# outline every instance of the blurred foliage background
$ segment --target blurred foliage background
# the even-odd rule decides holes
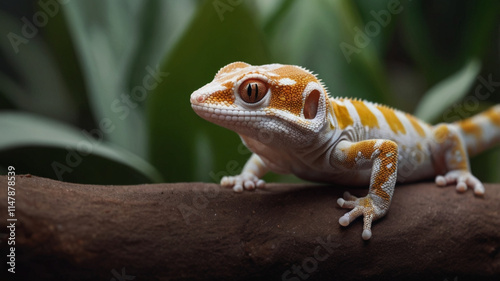
[[[286,0],[267,1],[217,0],[200,1],[178,0],[90,0],[84,1],[56,0],[0,2],[0,173],[5,174],[9,164],[19,173],[27,173],[72,182],[102,184],[130,184],[154,182],[202,181],[216,182],[224,175],[237,173],[250,155],[236,134],[200,119],[191,109],[189,99],[191,92],[211,81],[218,69],[235,60],[254,64],[280,63],[301,65],[319,74],[333,96],[356,97],[386,104],[412,113],[429,122],[453,121],[470,116],[500,101],[500,2],[496,0],[471,1],[463,0],[316,0],[312,1]],[[500,149],[496,148],[475,158],[472,164],[474,171],[484,181],[500,181]],[[269,175],[266,180],[296,181],[293,177]]]

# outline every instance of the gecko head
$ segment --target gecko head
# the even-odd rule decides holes
[[[219,70],[213,81],[192,93],[190,101],[193,109],[200,116],[209,121],[232,130],[244,136],[259,140],[259,136],[265,136],[266,141],[279,145],[285,142],[289,144],[293,143],[302,144],[308,143],[312,139],[310,133],[317,132],[323,129],[326,123],[328,96],[325,88],[317,77],[309,71],[301,67],[291,65],[273,64],[253,66],[243,62],[236,62],[228,65]]]

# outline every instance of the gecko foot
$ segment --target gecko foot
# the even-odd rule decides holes
[[[474,176],[468,171],[460,170],[453,170],[448,172],[444,176],[438,175],[435,179],[436,184],[441,187],[456,183],[456,190],[459,192],[465,192],[468,188],[473,188],[475,195],[482,195],[485,193],[485,189],[482,183]]]
[[[253,190],[256,188],[265,188],[265,181],[250,173],[243,173],[236,176],[226,176],[221,179],[221,186],[226,187],[232,187],[233,191],[238,192],[242,192],[244,189],[249,190]]]
[[[345,198],[338,198],[337,203],[343,208],[353,209],[347,213],[339,219],[339,223],[343,226],[347,226],[354,220],[359,216],[363,215],[364,219],[364,224],[363,228],[362,237],[365,241],[366,240],[370,239],[372,235],[371,229],[372,221],[377,219],[383,216],[388,211],[381,208],[377,207],[370,195],[363,197],[359,198],[352,195],[348,192],[345,192],[343,196]]]

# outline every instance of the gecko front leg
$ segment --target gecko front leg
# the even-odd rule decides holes
[[[241,192],[245,189],[250,190],[257,188],[261,188],[265,187],[265,181],[260,178],[268,172],[268,169],[265,164],[262,160],[258,155],[254,153],[249,159],[246,163],[242,170],[241,174],[234,176],[226,176],[221,179],[221,185],[224,187],[232,187],[235,192]]]
[[[331,163],[336,166],[342,169],[357,170],[371,169],[370,183],[368,195],[364,197],[358,198],[349,194],[348,192],[344,193],[344,198],[339,198],[337,202],[341,207],[352,209],[338,220],[342,226],[347,226],[356,218],[363,215],[364,223],[362,237],[365,241],[372,237],[371,226],[373,221],[382,217],[386,214],[389,208],[393,194],[397,178],[398,151],[398,147],[395,142],[388,140],[364,140],[366,141],[355,142],[343,141],[338,144],[331,157]]]

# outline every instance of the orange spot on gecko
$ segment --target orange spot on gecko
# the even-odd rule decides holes
[[[272,71],[281,79],[287,78],[297,82],[292,85],[284,85],[273,88],[268,108],[273,109],[277,109],[287,111],[299,117],[303,106],[303,100],[302,93],[309,82],[317,81],[315,76],[311,74],[304,75],[304,71],[301,69],[294,66],[283,66]],[[274,79],[272,76],[270,79]]]
[[[331,105],[333,112],[334,116],[336,119],[341,130],[345,129],[348,126],[353,124],[353,121],[346,107],[345,106],[338,103],[334,100],[331,100]]]
[[[416,118],[413,116],[409,114],[406,114],[407,119],[409,120],[415,130],[419,135],[423,137],[425,136],[425,132],[421,125],[420,124],[421,121]]]
[[[328,123],[329,121],[329,126],[331,130],[335,129],[335,126],[334,125],[330,120],[329,118]]]
[[[437,126],[434,130],[434,136],[436,141],[439,145],[443,145],[441,149],[445,150],[447,162],[446,164],[448,169],[452,169],[469,170],[469,166],[468,161],[467,154],[465,151],[465,147],[459,136],[455,133],[449,130],[448,125],[444,124]]]
[[[458,124],[465,134],[472,135],[478,140],[481,140],[482,132],[482,131],[481,127],[476,124],[469,119],[468,119],[458,122]]]
[[[224,86],[226,89],[232,89],[233,85],[234,85],[233,82],[229,81],[220,85]]]
[[[422,163],[424,159],[424,155],[422,153],[414,152],[416,153],[412,154],[412,158],[413,156],[414,158],[415,159],[416,163],[420,164]]]
[[[348,168],[353,168],[360,159],[372,160],[372,154],[378,150],[377,161],[379,170],[373,170],[373,176],[371,184],[371,189],[374,194],[388,201],[390,200],[390,196],[383,188],[389,181],[391,176],[397,171],[398,151],[397,144],[392,141],[384,141],[377,149],[375,146],[377,142],[376,140],[367,140],[355,143],[354,143],[346,150],[346,157],[342,162],[343,165]],[[375,165],[371,168],[375,169]]]
[[[451,169],[469,170],[468,159],[464,147],[461,143],[456,135],[451,136],[454,140],[454,145],[447,152],[448,155],[451,155],[448,165]]]
[[[422,151],[422,144],[419,142],[417,142],[416,145],[417,150]]]
[[[390,197],[388,193],[383,189],[384,184],[388,183],[392,175],[397,172],[398,150],[397,145],[391,141],[385,141],[379,146],[380,153],[378,156],[380,163],[379,169],[376,173],[371,186],[376,195],[390,202]]]
[[[241,68],[245,68],[250,66],[252,66],[248,64],[243,62],[236,62],[229,64],[222,68],[218,71],[215,77],[216,79],[219,78],[225,74],[229,74],[230,73],[235,72],[236,69]]]
[[[359,204],[364,207],[373,207],[372,202],[373,201],[369,198],[362,198],[361,200],[360,198]]]
[[[402,134],[406,134],[406,129],[397,116],[394,110],[385,106],[377,105],[377,107],[384,116],[392,131],[395,133],[401,132]]]
[[[351,100],[351,102],[355,108],[360,118],[361,123],[365,126],[367,126],[370,128],[379,127],[377,118],[376,117],[372,112],[366,105],[365,102],[357,100]]]
[[[486,117],[490,119],[493,124],[498,127],[500,127],[500,113],[498,110],[499,106],[497,106],[495,107],[490,109],[483,113]],[[496,111],[495,109],[496,107]]]
[[[357,157],[361,157],[364,159],[371,159],[371,156],[375,150],[375,146],[376,140],[367,140],[365,141],[354,143],[351,145],[346,153],[346,156],[345,163],[348,168],[350,168],[356,165],[357,158],[360,159]]]
[[[434,132],[434,137],[437,143],[441,144],[445,142],[448,138],[449,130],[446,125],[442,125],[435,128],[433,134]]]
[[[226,103],[230,105],[234,104],[235,98],[235,97],[232,91],[233,84],[232,82],[228,82],[221,85],[227,88],[225,89],[227,90],[222,90],[214,93],[209,96],[205,101],[205,103],[212,104],[217,104]]]

